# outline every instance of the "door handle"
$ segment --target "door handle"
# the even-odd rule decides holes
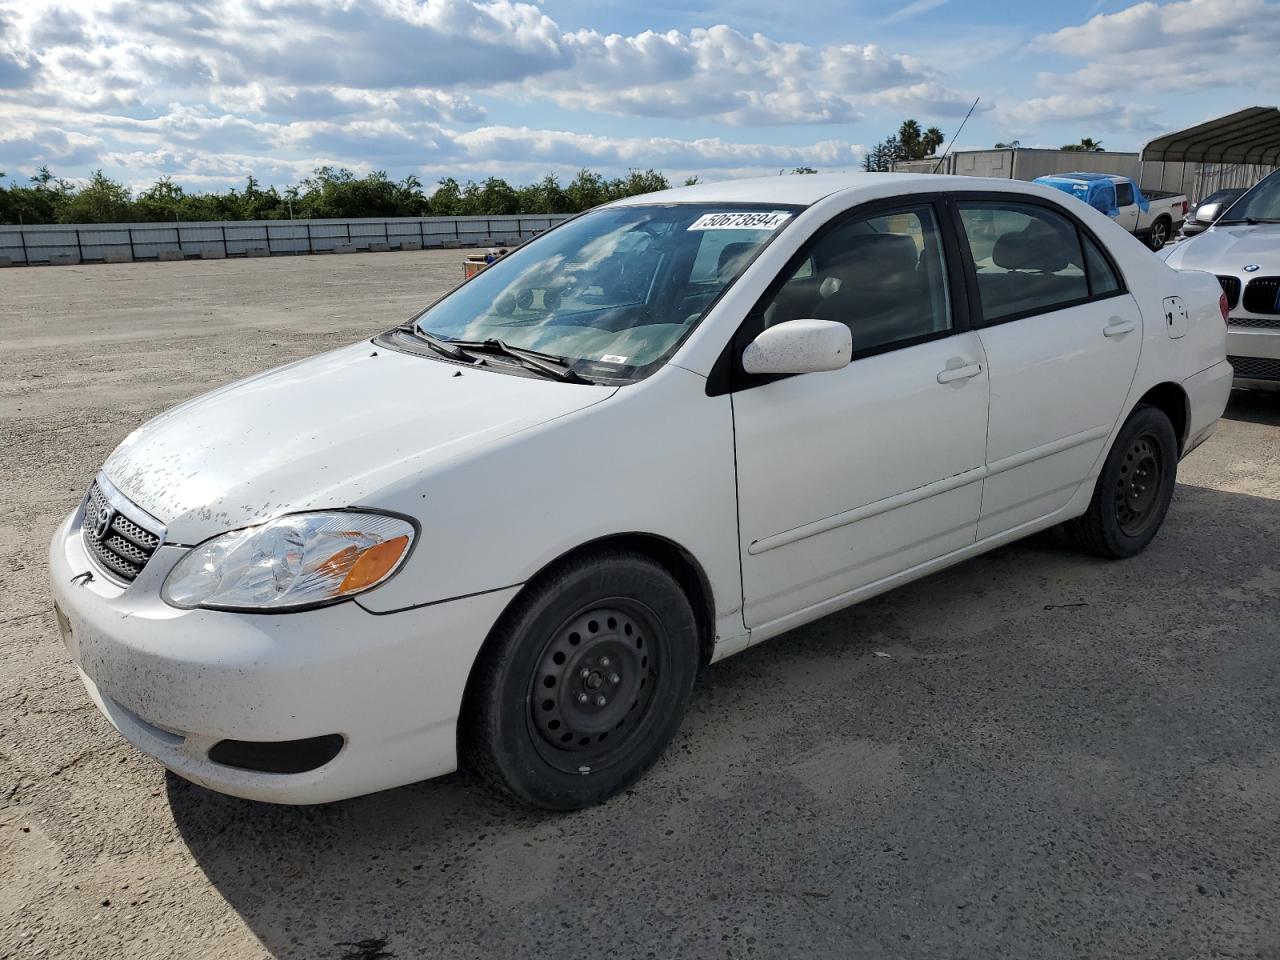
[[[1136,322],[1124,320],[1118,316],[1110,318],[1107,325],[1103,331],[1104,336],[1111,337],[1121,336],[1136,330]]]
[[[975,377],[982,373],[983,367],[981,363],[971,363],[955,366],[949,366],[937,374],[937,383],[945,384]]]

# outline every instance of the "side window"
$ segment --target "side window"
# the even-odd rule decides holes
[[[919,206],[846,221],[824,231],[805,252],[804,257],[764,308],[765,326],[805,318],[843,322],[850,327],[855,355],[951,330],[953,324],[939,229],[931,206]]]
[[[1133,184],[1126,182],[1121,182],[1115,184],[1117,206],[1122,207],[1130,205],[1134,203]]]
[[[958,208],[975,266],[984,322],[988,324],[1023,315],[1047,312],[1087,300],[1090,294],[1080,239],[1075,225],[1065,217],[1041,206],[1013,202],[959,201]]]
[[[1115,272],[1093,238],[1084,232],[1083,237],[1086,264],[1091,293],[1092,297],[1103,297],[1121,291],[1121,284]]]

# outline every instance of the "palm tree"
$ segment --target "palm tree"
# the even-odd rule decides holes
[[[1096,141],[1089,137],[1085,137],[1080,140],[1078,144],[1070,144],[1064,145],[1061,149],[1066,151],[1081,152],[1105,152],[1101,141]]]

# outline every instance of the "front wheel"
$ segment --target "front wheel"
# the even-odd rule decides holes
[[[460,742],[463,764],[515,798],[547,809],[572,810],[598,803],[630,785],[659,757],[676,733],[692,695],[699,662],[698,636],[693,611],[681,587],[663,567],[645,556],[621,551],[604,551],[568,563],[531,586],[504,615],[473,668],[461,717]]]
[[[1069,528],[1081,546],[1098,555],[1111,558],[1126,558],[1141,553],[1156,535],[1167,513],[1176,481],[1178,450],[1176,436],[1167,414],[1155,407],[1143,405],[1136,409],[1122,427],[1103,467],[1087,512],[1069,524]]]
[[[1153,223],[1148,239],[1148,243],[1151,250],[1156,251],[1160,251],[1165,245],[1169,238],[1171,230],[1171,225],[1169,221],[1162,218]]]

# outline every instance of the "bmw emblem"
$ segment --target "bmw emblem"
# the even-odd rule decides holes
[[[1244,272],[1252,273],[1257,271],[1261,268],[1259,264],[1253,263],[1254,264],[1249,264],[1243,267]]]
[[[93,536],[96,541],[102,541],[107,534],[114,518],[114,512],[110,506],[104,504],[99,509],[96,518],[93,530]]]

